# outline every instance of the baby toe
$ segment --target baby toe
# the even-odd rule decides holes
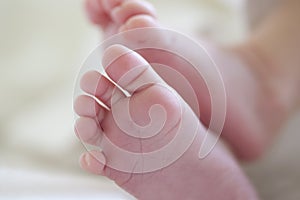
[[[101,175],[105,175],[105,172],[104,174],[106,160],[105,157],[102,152],[96,151],[92,151],[83,154],[80,159],[80,166],[85,170],[94,174]]]
[[[120,98],[124,96],[124,94],[118,90],[114,84],[104,76],[99,73],[99,72],[93,71],[92,71],[85,73],[81,80],[80,84],[82,89],[89,94],[94,96],[99,100],[107,107],[109,108],[111,105],[111,98],[113,94],[117,94],[121,97]]]
[[[102,1],[104,0],[86,0],[85,3],[85,7],[88,17],[92,23],[99,25],[104,28],[111,22],[111,18],[110,17],[104,9],[104,7]]]
[[[96,117],[101,109],[99,104],[96,101],[96,100],[91,97],[85,95],[81,95],[75,100],[74,105],[74,109],[76,113],[80,116],[85,117]]]
[[[127,20],[127,21],[124,25],[119,28],[119,32],[121,32],[135,29],[140,28],[153,27],[157,27],[159,26],[156,20],[152,17],[148,15],[136,15]]]
[[[86,117],[80,117],[75,123],[75,132],[79,139],[84,142],[88,144],[99,146],[101,142],[102,134],[102,128],[100,127],[100,123],[95,121],[94,119]]]
[[[142,56],[135,52],[121,45],[113,45],[106,49],[104,54],[102,63],[105,68],[107,73],[112,80],[125,90],[131,93],[136,92],[139,88],[143,88],[145,86],[157,83],[166,84],[155,72],[150,65]]]
[[[154,18],[155,16],[156,18],[156,12],[154,8],[150,3],[143,1],[127,1],[125,2],[119,6],[114,8],[112,11],[111,16],[112,18],[116,23],[123,24],[129,19],[134,16],[139,15],[147,15]]]

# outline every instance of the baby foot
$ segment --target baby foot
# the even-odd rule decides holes
[[[256,72],[255,68],[266,67],[259,63],[257,57],[250,55],[244,53],[244,47],[235,49],[222,48],[208,44],[206,48],[218,66],[222,76],[226,90],[227,96],[227,114],[222,136],[230,145],[233,151],[239,158],[247,160],[256,158],[262,154],[267,146],[270,142],[278,125],[285,117],[284,109],[273,91],[268,87],[266,82],[267,78]],[[109,36],[127,30],[148,27],[161,27],[156,19],[153,7],[147,2],[139,0],[86,0],[87,10],[91,20],[96,24],[100,25],[106,36]],[[155,70],[170,86],[176,90],[195,112],[204,124],[208,127],[211,117],[211,104],[210,95],[205,82],[202,77],[198,74],[190,64],[175,56],[158,50],[140,50],[139,53],[150,63],[159,63],[171,67],[186,78],[191,86],[196,95],[199,107],[195,107],[189,87],[188,90],[181,81],[178,81],[178,77],[169,71],[153,66]],[[162,35],[158,42],[166,41]],[[165,46],[171,45],[166,42]],[[201,110],[201,115],[197,112]],[[203,63],[204,68],[207,64]]]
[[[189,107],[155,72],[147,62],[138,54],[120,45],[115,45],[110,47],[105,51],[102,62],[109,79],[94,71],[88,72],[84,75],[81,81],[81,88],[94,98],[87,96],[79,96],[74,105],[75,110],[80,117],[75,124],[75,129],[79,138],[89,144],[102,147],[102,151],[93,151],[83,154],[81,161],[82,167],[91,172],[108,177],[114,181],[122,188],[139,199],[186,199],[233,200],[246,199],[257,200],[255,193],[230,153],[220,142],[205,159],[199,159],[198,155],[201,143],[204,137],[205,129]],[[95,98],[101,101],[104,105],[100,107]],[[121,89],[129,94],[125,96]],[[118,83],[118,87],[113,83]]]
[[[146,1],[136,0],[86,0],[86,7],[89,18],[92,22],[100,26],[104,33],[105,37],[107,37],[122,31],[129,29],[143,27],[149,27],[156,26],[155,16],[156,16],[154,7]]]

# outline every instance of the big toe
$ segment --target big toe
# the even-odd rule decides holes
[[[132,50],[131,50],[124,46],[120,45],[113,45],[105,50],[102,62],[106,72],[112,80],[125,90],[132,93],[146,85],[157,84],[161,84],[166,85],[162,78],[158,75],[156,73],[148,62],[139,54]]]

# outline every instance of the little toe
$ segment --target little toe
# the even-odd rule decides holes
[[[100,145],[102,137],[102,129],[99,122],[92,118],[84,117],[80,117],[75,123],[75,132],[79,139],[84,142],[88,144],[94,145],[96,146]]]
[[[105,157],[102,152],[96,151],[92,151],[83,154],[80,159],[80,166],[85,170],[94,174],[101,175],[105,175],[105,171],[104,173],[106,161]]]
[[[112,168],[107,165],[107,160],[105,155],[102,151],[92,150],[94,151],[87,152],[83,154],[82,155],[79,160],[81,168],[82,168],[87,171],[94,174],[104,176],[114,181],[119,185],[122,185],[132,178],[132,174],[128,173],[124,173]]]
[[[111,100],[112,94],[120,96],[120,98],[124,97],[124,94],[116,88],[116,86],[109,80],[98,72],[96,71],[89,71],[82,77],[81,82],[80,84],[82,89],[89,94],[94,96],[107,106],[109,109],[111,105]]]
[[[121,87],[130,93],[136,92],[140,88],[144,86],[150,85],[158,83],[166,85],[165,83],[156,73],[145,59],[137,53],[121,45],[111,45],[104,53],[102,63],[111,79]]]
[[[116,7],[112,10],[111,16],[113,20],[114,21],[119,24],[123,24],[126,23],[127,20],[134,16],[139,15],[147,15],[153,18],[157,17],[156,16],[156,12],[153,6],[149,3],[145,1],[136,0],[134,1],[126,1],[122,4],[120,6]]]

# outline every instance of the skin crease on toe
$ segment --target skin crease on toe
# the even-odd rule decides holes
[[[85,73],[81,80],[80,84],[82,89],[89,94],[94,96],[103,103],[109,108],[111,103],[110,100],[112,94],[115,88],[115,85],[109,81],[106,77],[102,76],[99,72],[93,71],[92,71]]]

